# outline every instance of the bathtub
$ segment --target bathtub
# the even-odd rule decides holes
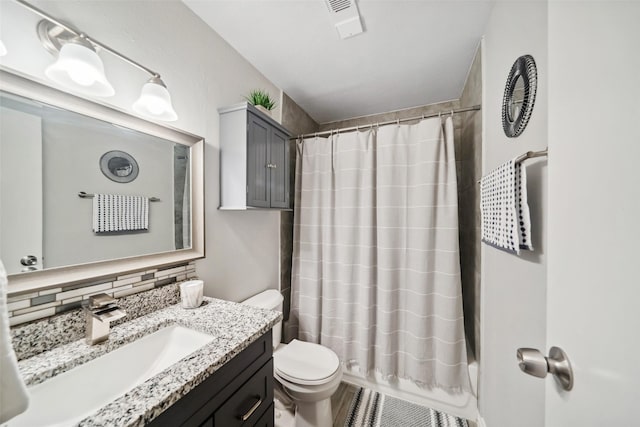
[[[409,380],[401,380],[391,383],[386,381],[377,373],[371,377],[364,377],[356,369],[350,370],[345,368],[344,372],[343,381],[354,385],[371,389],[387,395],[408,401],[463,418],[473,421],[477,420],[478,413],[477,406],[477,393],[478,365],[467,344],[468,369],[471,383],[472,393],[466,392],[458,394],[452,394],[439,389],[425,389],[417,386]]]

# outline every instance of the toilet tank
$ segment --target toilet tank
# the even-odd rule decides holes
[[[283,312],[283,297],[278,290],[270,289],[255,295],[246,300],[242,301],[241,303],[246,305]],[[282,323],[280,320],[276,325],[273,326],[273,347],[274,349],[281,343]]]

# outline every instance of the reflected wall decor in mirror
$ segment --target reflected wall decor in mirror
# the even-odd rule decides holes
[[[537,86],[537,70],[534,58],[530,55],[523,55],[514,62],[506,82],[502,106],[502,123],[505,134],[509,137],[517,137],[523,132],[527,125],[532,113],[535,101]]]
[[[113,150],[105,153],[100,157],[100,168],[103,174],[109,179],[116,182],[125,183],[132,182],[138,176],[139,168],[137,161],[129,154],[123,151],[117,150]]]
[[[0,71],[0,256],[9,274],[9,292],[20,292],[109,275],[204,257],[203,216],[203,138],[149,122],[108,107],[82,99],[5,71]],[[92,200],[94,194],[116,195],[126,201],[137,196],[152,201],[144,213],[148,225],[143,232],[132,232],[96,233],[95,221],[99,212]],[[117,207],[122,213],[131,208]]]

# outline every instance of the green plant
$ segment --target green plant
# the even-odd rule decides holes
[[[258,89],[250,91],[249,96],[245,97],[247,101],[254,105],[258,105],[262,106],[268,110],[273,110],[276,106],[276,101],[272,100],[268,92],[264,90]]]

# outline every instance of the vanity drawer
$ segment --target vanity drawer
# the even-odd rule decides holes
[[[256,425],[261,416],[273,402],[273,359],[268,362],[236,391],[223,405],[218,408],[214,414],[214,426],[220,427],[251,426]]]

